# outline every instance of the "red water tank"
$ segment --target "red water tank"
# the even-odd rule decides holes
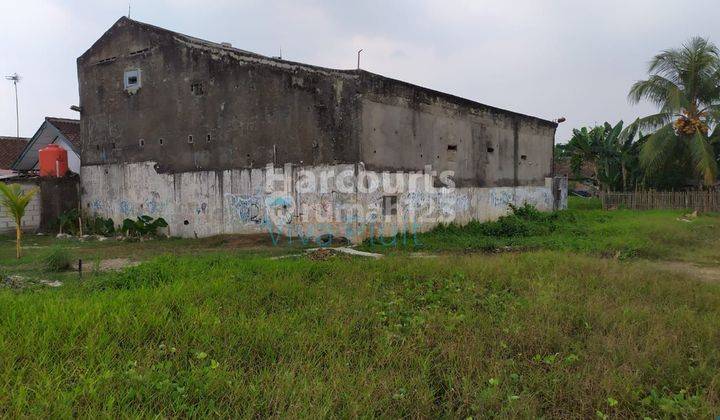
[[[57,177],[62,177],[68,172],[68,154],[65,149],[56,144],[50,144],[38,151],[39,157],[39,168],[40,176]]]

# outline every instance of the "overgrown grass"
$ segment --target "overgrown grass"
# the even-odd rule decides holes
[[[70,268],[72,263],[70,254],[68,250],[59,245],[55,245],[48,253],[44,258],[44,265],[46,270],[52,272],[59,272],[64,271]]]
[[[682,212],[601,212],[592,201],[577,199],[570,210],[553,214],[538,213],[527,207],[494,223],[444,227],[420,236],[422,247],[400,247],[380,261],[338,257],[323,262],[301,258],[271,259],[267,257],[298,252],[297,248],[272,248],[267,243],[230,237],[139,242],[80,242],[28,236],[23,258],[15,260],[11,238],[0,238],[0,275],[64,281],[63,287],[52,289],[37,283],[23,290],[0,288],[0,417],[470,417],[666,417],[709,418],[720,413],[720,284],[662,270],[645,258],[681,260],[717,266],[720,261],[720,217],[706,214],[690,222],[677,220]],[[119,272],[55,273],[46,272],[42,259],[54,245],[90,265],[101,258],[125,257],[148,262]],[[529,251],[489,255],[478,251],[505,248]],[[429,251],[419,257],[404,251]]]
[[[720,286],[655,271],[650,263],[622,263],[557,252],[495,255],[449,256],[427,259],[395,257],[378,260],[338,259],[320,262],[303,259],[272,260],[221,255],[159,258],[121,273],[106,274],[67,284],[63,289],[20,293],[0,292],[0,373],[0,414],[7,416],[67,417],[128,416],[330,416],[433,417],[437,416],[594,417],[597,411],[619,417],[711,417],[720,411]]]
[[[376,241],[367,241],[363,248],[380,252],[411,251],[451,252],[464,251],[531,250],[545,249],[587,253],[591,255],[616,257],[622,259],[636,257],[655,259],[662,258],[710,264],[720,262],[720,243],[714,239],[720,234],[720,217],[713,214],[704,215],[690,222],[679,220],[684,211],[648,211],[642,212],[626,210],[610,211],[600,211],[598,199],[586,199],[573,197],[570,202],[571,206],[569,210],[549,214],[537,212],[527,208],[520,208],[520,211],[490,222],[472,222],[464,226],[453,224],[437,227],[430,232],[407,236],[406,240],[393,241],[386,239],[384,243],[393,243],[391,247]]]

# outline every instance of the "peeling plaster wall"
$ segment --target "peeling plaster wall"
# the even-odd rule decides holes
[[[453,221],[463,224],[473,220],[491,220],[507,213],[509,204],[531,203],[541,210],[552,210],[554,204],[551,178],[542,186],[481,188],[463,187],[452,190],[423,186],[421,174],[403,173],[397,190],[379,182],[376,192],[357,191],[358,185],[366,185],[368,176],[382,179],[382,174],[365,170],[363,165],[330,165],[307,167],[288,166],[274,169],[274,184],[267,186],[268,169],[248,169],[167,174],[157,174],[154,161],[141,163],[84,166],[82,179],[83,205],[90,213],[112,218],[116,223],[142,215],[165,218],[169,225],[169,235],[185,237],[204,237],[218,234],[275,232],[288,236],[305,235],[311,237],[329,233],[346,237],[357,242],[369,236],[429,230],[439,222]],[[350,192],[339,190],[332,177],[327,191],[301,192],[298,188],[300,171],[312,172],[320,181],[322,172],[333,171],[336,176],[346,170],[345,183],[354,186]],[[383,215],[383,198],[387,196],[397,196],[397,212],[393,215]],[[408,192],[412,176],[417,180],[417,192]]]

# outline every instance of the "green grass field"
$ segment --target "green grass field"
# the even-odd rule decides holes
[[[378,260],[336,255],[318,262],[304,256],[270,259],[300,250],[274,247],[261,240],[245,242],[228,237],[193,240],[158,240],[139,243],[61,241],[47,237],[27,236],[25,257],[15,261],[12,238],[0,237],[0,264],[4,275],[64,281],[59,288],[0,289],[0,414],[7,417],[184,417],[188,416],[279,417],[587,417],[712,418],[720,413],[720,282],[697,279],[692,269],[676,271],[661,268],[666,261],[707,270],[720,269],[720,245],[716,242],[720,217],[707,214],[689,222],[678,221],[681,212],[604,212],[592,208],[592,202],[573,200],[573,209],[546,219],[513,221],[501,226],[449,227],[419,236],[421,246],[390,248],[364,245],[388,255]],[[90,261],[121,257],[145,262],[118,272],[57,273],[47,272],[42,262],[53,246],[61,246],[74,258]],[[509,227],[518,235],[487,237],[478,234]]]

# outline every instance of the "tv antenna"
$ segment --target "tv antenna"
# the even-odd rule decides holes
[[[16,135],[19,139],[19,115],[18,100],[17,85],[21,78],[17,73],[11,75],[5,76],[5,79],[13,82],[15,93],[16,115]]]

